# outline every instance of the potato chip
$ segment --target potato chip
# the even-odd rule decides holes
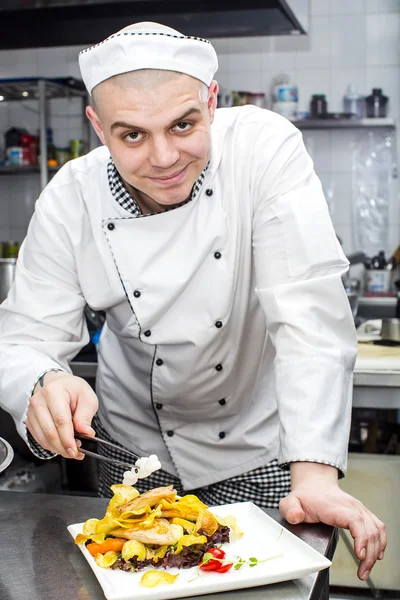
[[[243,535],[243,532],[237,524],[236,519],[234,516],[230,515],[225,517],[221,517],[217,515],[214,515],[216,519],[220,525],[227,526],[232,530],[235,535],[239,537]]]
[[[184,535],[178,540],[176,549],[175,550],[175,554],[179,554],[183,549],[184,547],[192,545],[201,544],[205,544],[207,541],[207,537],[203,535],[191,534],[189,535]]]
[[[141,584],[146,587],[155,587],[163,583],[172,584],[180,574],[173,575],[164,571],[154,570],[149,570],[143,575],[140,581]]]
[[[127,486],[122,484],[113,484],[110,488],[114,495],[111,499],[109,503],[109,508],[116,508],[133,500],[140,495],[139,491],[131,486]]]
[[[195,527],[195,523],[192,522],[182,518],[177,517],[173,517],[175,518],[170,519],[171,524],[174,524],[181,525],[186,532],[191,533],[194,531]]]
[[[121,554],[123,559],[127,561],[136,556],[140,562],[145,559],[147,552],[146,547],[143,543],[133,540],[128,540],[122,548]]]
[[[104,542],[105,538],[105,534],[96,534],[86,535],[78,534],[75,539],[75,544],[81,544],[85,543],[90,540],[98,544],[100,544]]]
[[[198,517],[196,523],[195,530],[198,531],[202,530],[206,535],[213,535],[217,531],[219,527],[219,523],[215,517],[211,512],[206,509],[200,509]]]
[[[184,534],[184,530],[182,526],[178,524],[171,524],[171,530],[174,540],[173,544],[175,544]]]
[[[79,534],[76,535],[74,542],[78,545],[84,543],[89,539],[87,535]]]
[[[103,568],[108,568],[112,566],[118,559],[118,554],[114,551],[109,551],[104,554],[99,553],[94,556],[95,561],[97,565]]]
[[[83,534],[89,536],[92,534],[96,533],[96,528],[97,524],[99,521],[99,519],[93,518],[91,518],[84,523],[82,530]]]

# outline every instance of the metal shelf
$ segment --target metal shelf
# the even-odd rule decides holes
[[[348,119],[308,119],[291,121],[299,129],[306,130],[329,129],[329,130],[336,129],[359,129],[382,128],[395,129],[395,121],[391,118],[380,118]]]
[[[32,165],[26,165],[16,166],[12,165],[8,166],[4,166],[0,165],[0,175],[21,175],[33,173],[40,173],[40,166]],[[59,167],[48,167],[48,173],[54,173],[59,170]]]
[[[40,172],[41,190],[47,185],[49,178],[49,173],[57,171],[58,167],[48,167],[47,160],[47,125],[48,121],[47,108],[50,101],[57,98],[64,98],[79,97],[82,103],[83,135],[84,147],[89,148],[90,132],[89,122],[85,117],[85,107],[88,102],[88,93],[82,81],[72,77],[60,78],[8,78],[0,79],[0,102],[35,100],[39,105],[39,136],[41,152],[39,166],[8,166],[0,167],[0,175],[10,175]]]
[[[39,81],[45,81],[46,99],[77,97],[87,97],[87,92],[82,82],[74,78],[70,77],[68,78],[22,78],[0,79],[0,93],[1,101],[7,102],[12,101],[38,100],[40,96]]]

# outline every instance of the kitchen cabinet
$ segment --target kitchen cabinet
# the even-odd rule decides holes
[[[0,102],[19,102],[33,99],[38,101],[39,109],[39,129],[40,161],[38,165],[21,166],[17,165],[5,166],[0,166],[0,175],[18,175],[23,173],[38,172],[40,176],[41,190],[45,187],[48,182],[51,173],[57,171],[57,168],[48,167],[47,144],[48,112],[48,104],[52,99],[77,97],[82,99],[82,137],[84,152],[89,151],[90,125],[85,116],[85,107],[89,102],[87,92],[82,82],[73,78],[54,79],[46,78],[22,78],[20,79],[0,79]]]

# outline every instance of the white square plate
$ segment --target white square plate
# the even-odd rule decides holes
[[[153,588],[145,588],[139,582],[145,570],[134,573],[100,568],[96,563],[84,545],[79,546],[98,580],[107,600],[167,600],[238,589],[242,589],[290,580],[330,567],[331,561],[305,543],[280,525],[252,502],[245,502],[211,507],[210,511],[222,517],[232,515],[236,517],[238,525],[244,532],[243,536],[223,545],[227,561],[239,556],[244,559],[255,557],[260,560],[282,554],[279,558],[264,562],[254,567],[244,565],[238,570],[231,570],[226,573],[206,572],[200,571],[197,567],[181,570],[174,568],[167,571],[174,574],[179,572],[179,576],[172,585],[162,584]],[[82,532],[82,523],[68,526],[69,531],[73,537]]]

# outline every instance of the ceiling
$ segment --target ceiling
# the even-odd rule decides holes
[[[203,0],[197,3],[178,0],[1,0],[0,11],[0,49],[16,49],[76,45],[88,45],[96,43],[133,22],[142,21],[157,21],[190,35],[208,38],[238,37],[293,34],[305,34],[304,22],[296,12],[296,6],[303,6],[308,0],[245,0],[245,6],[238,8],[236,3],[219,0]]]

